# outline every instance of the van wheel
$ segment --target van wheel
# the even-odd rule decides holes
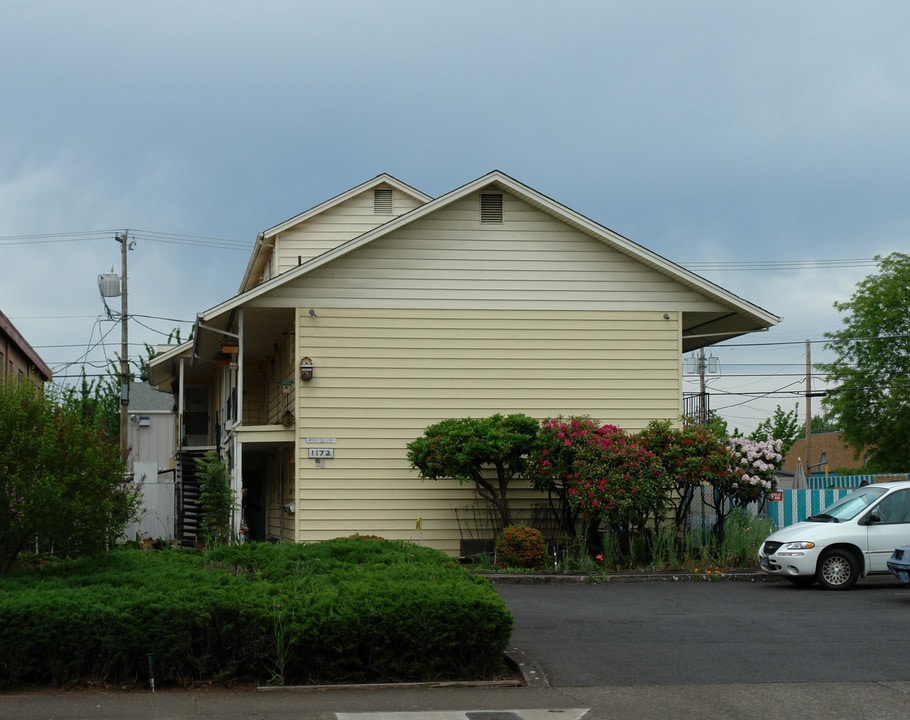
[[[845,590],[851,588],[859,578],[859,562],[852,551],[840,548],[835,548],[824,552],[820,558],[816,574],[816,578],[823,588],[835,590]]]

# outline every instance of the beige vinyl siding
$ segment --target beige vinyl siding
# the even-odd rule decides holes
[[[276,243],[277,273],[282,273],[346,242],[420,205],[418,200],[392,188],[392,213],[374,213],[373,187],[340,204],[304,221],[279,235]]]
[[[428,425],[448,417],[481,417],[496,413],[522,412],[540,419],[557,415],[587,414],[635,432],[653,418],[677,418],[681,411],[678,314],[667,320],[655,312],[452,310],[390,309],[322,309],[314,319],[303,310],[298,313],[298,353],[314,359],[314,380],[298,384],[299,453],[296,528],[299,540],[308,541],[358,532],[392,538],[417,539],[416,518],[423,518],[422,540],[455,554],[459,548],[455,510],[474,501],[473,485],[460,486],[457,482],[421,480],[406,462],[406,445]],[[319,469],[307,456],[307,447],[333,447],[336,456]],[[517,508],[545,500],[535,493],[515,487],[512,495]],[[306,436],[336,438],[333,445],[306,444]]]
[[[254,301],[260,305],[326,304],[337,307],[382,306],[386,307],[544,309],[612,309],[716,311],[720,305],[695,290],[522,202],[506,194],[503,225],[480,224],[478,198],[466,198],[310,272],[299,282],[289,283]]]
[[[696,289],[505,193],[502,224],[480,224],[480,196],[466,197],[309,271],[250,301],[252,307],[297,307],[297,359],[308,355],[314,362],[314,380],[296,385],[298,430],[296,540],[309,541],[355,533],[416,540],[415,521],[422,517],[422,540],[453,554],[459,551],[459,534],[455,511],[475,501],[473,485],[420,479],[406,462],[406,445],[431,424],[446,418],[521,412],[536,418],[582,414],[637,432],[653,418],[677,419],[681,413],[681,313],[725,309]],[[335,456],[319,468],[307,455],[306,436],[333,437]],[[546,498],[524,487],[511,490],[513,508],[525,508]],[[362,213],[372,213],[372,193],[360,197]]]

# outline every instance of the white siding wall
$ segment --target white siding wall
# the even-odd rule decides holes
[[[133,462],[150,462],[155,463],[158,469],[165,469],[171,466],[175,445],[174,414],[169,412],[151,411],[143,411],[130,412],[130,420],[128,426],[128,444]],[[151,481],[157,481],[157,476],[148,478]]]

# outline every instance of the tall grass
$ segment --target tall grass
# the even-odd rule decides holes
[[[724,539],[720,542],[711,531],[695,530],[678,535],[672,527],[662,527],[651,535],[634,537],[626,550],[621,553],[615,538],[608,532],[603,535],[602,545],[595,548],[586,546],[581,539],[572,539],[560,544],[554,554],[553,569],[558,572],[577,573],[581,572],[596,573],[636,570],[691,572],[694,568],[719,568],[727,570],[757,570],[757,553],[762,541],[773,531],[769,519],[751,517],[745,511],[736,510],[726,519]]]

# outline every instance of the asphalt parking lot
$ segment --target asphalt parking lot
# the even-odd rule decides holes
[[[571,585],[499,584],[495,586],[517,619],[511,642],[537,660],[552,687],[671,685],[698,685],[750,683],[881,682],[910,680],[910,646],[902,630],[910,629],[910,590],[888,576],[864,580],[850,591],[825,591],[819,587],[799,588],[758,575],[741,581],[672,581]]]

